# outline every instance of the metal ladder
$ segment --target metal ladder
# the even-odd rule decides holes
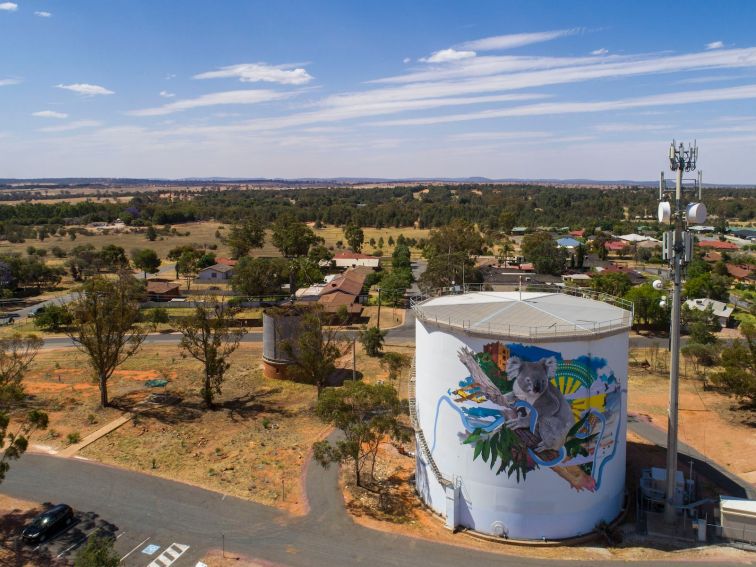
[[[437,481],[446,488],[454,484],[443,476],[431,454],[423,431],[418,422],[416,407],[416,374],[415,359],[413,358],[410,370],[409,391],[409,411],[412,425],[421,450],[424,457],[430,466]]]

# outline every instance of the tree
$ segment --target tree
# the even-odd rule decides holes
[[[15,432],[8,432],[10,421],[9,413],[24,396],[22,381],[25,374],[42,345],[43,341],[34,335],[23,336],[19,334],[15,334],[9,338],[0,340],[0,448],[2,452],[0,459],[0,483],[4,478],[10,466],[9,461],[18,459],[27,450],[29,437],[34,430],[47,428],[48,417],[45,413],[34,410],[28,413]]]
[[[158,273],[161,261],[156,252],[151,249],[146,248],[144,249],[134,249],[131,254],[133,263],[135,267],[143,272],[145,281],[147,278],[147,274],[154,274]]]
[[[602,273],[592,276],[591,281],[591,288],[599,292],[604,293],[618,297],[622,297],[631,289],[632,284],[627,274],[619,272],[609,272],[607,273]]]
[[[634,303],[634,316],[636,324],[644,324],[656,328],[665,328],[669,326],[670,316],[669,309],[664,307],[660,306],[660,301],[663,295],[663,291],[655,290],[650,283],[634,287],[626,294],[625,299]]]
[[[712,376],[713,382],[727,392],[735,396],[747,404],[752,408],[756,407],[756,327],[750,323],[742,323],[741,328],[741,333],[745,339],[737,339],[722,349],[720,363],[722,370]]]
[[[167,309],[162,307],[158,307],[153,309],[152,309],[148,316],[147,320],[154,326],[161,324],[166,324],[170,322],[170,317]]]
[[[76,299],[69,305],[74,321],[73,325],[66,333],[80,351],[86,354],[98,380],[100,392],[100,403],[103,408],[109,405],[107,385],[115,369],[138,351],[146,336],[146,331],[135,326],[140,318],[139,302],[143,294],[143,285],[129,274],[121,273],[116,281],[110,281],[98,276],[88,280],[83,286]]]
[[[260,221],[256,219],[250,219],[241,224],[236,224],[232,225],[227,236],[224,241],[230,248],[232,258],[240,258],[246,256],[252,248],[260,248],[264,245],[265,237],[264,227]]]
[[[400,421],[402,406],[395,390],[391,385],[385,384],[372,385],[356,381],[347,381],[342,388],[327,390],[318,400],[316,412],[320,419],[341,429],[344,433],[344,439],[333,444],[328,441],[317,442],[313,446],[313,458],[322,466],[327,468],[331,463],[349,462],[353,463],[356,484],[362,487],[362,471],[368,461],[372,461],[370,476],[374,481],[374,471],[378,448],[386,437],[405,441],[409,436]]]
[[[49,304],[38,311],[34,317],[34,325],[38,328],[46,331],[57,332],[63,328],[69,326],[73,321],[73,317],[65,305]]]
[[[236,266],[231,281],[232,290],[249,297],[281,293],[281,285],[288,280],[290,267],[288,262],[282,258],[261,258],[243,257]]]
[[[412,285],[412,275],[410,270],[393,270],[390,272],[386,272],[381,278],[380,283],[382,298],[387,305],[398,306],[403,303],[405,291]]]
[[[103,266],[101,255],[92,244],[75,246],[69,253],[67,263],[70,269],[72,277],[76,282],[99,273]]]
[[[85,544],[77,554],[74,563],[74,567],[118,567],[121,561],[120,556],[114,549],[115,538],[109,535],[102,535],[95,533],[90,536]]]
[[[336,360],[343,355],[346,350],[346,345],[341,342],[334,327],[327,328],[326,323],[328,316],[320,306],[314,306],[305,310],[302,316],[298,335],[294,338],[280,341],[279,345],[282,350],[293,363],[288,370],[289,374],[296,380],[316,386],[319,398],[327,384],[328,378],[334,373]]]
[[[498,223],[498,227],[500,231],[506,234],[510,234],[515,225],[516,219],[515,215],[509,211],[502,211],[499,216]]]
[[[199,261],[202,255],[201,251],[193,250],[185,250],[179,258],[176,264],[176,271],[179,276],[185,279],[188,291],[190,289],[191,281],[195,279],[200,269],[199,266]]]
[[[386,331],[382,331],[376,326],[365,329],[365,330],[360,333],[360,341],[369,357],[378,357],[383,348],[383,344],[385,339]]]
[[[147,228],[146,234],[146,238],[151,242],[156,240],[158,235],[157,231],[153,225],[149,225]]]
[[[563,273],[566,265],[566,255],[564,250],[558,247],[557,243],[548,233],[542,232],[535,233],[526,235],[523,239],[521,247],[522,252],[525,258],[533,264],[536,272],[542,274],[546,274],[559,275]]]
[[[584,266],[586,252],[586,248],[584,244],[579,244],[575,251],[575,255],[576,267],[581,270]]]
[[[475,269],[475,256],[481,253],[483,239],[475,226],[461,219],[454,219],[448,225],[431,231],[423,249],[423,253],[428,262],[426,271],[421,275],[419,283],[423,289],[430,289],[449,286],[452,282],[457,283],[476,281],[479,277]]]
[[[352,250],[357,253],[361,252],[362,246],[364,242],[364,232],[360,227],[350,222],[344,229],[344,237]]]
[[[272,241],[275,247],[280,251],[282,255],[289,258],[307,255],[310,247],[319,242],[318,238],[312,230],[305,224],[297,220],[292,213],[288,212],[278,216],[272,226]]]
[[[411,361],[408,355],[396,352],[385,352],[380,360],[380,366],[388,372],[389,379],[396,380],[403,369],[409,367]]]
[[[130,265],[124,248],[113,244],[102,247],[99,255],[102,263],[106,270],[113,272],[127,269]]]
[[[707,272],[690,278],[685,282],[684,291],[686,297],[691,299],[704,298],[708,298],[728,302],[729,296],[730,278],[716,274]]]
[[[203,379],[200,393],[207,408],[212,409],[215,395],[221,393],[226,371],[230,368],[229,357],[237,348],[245,329],[238,327],[233,327],[234,319],[239,309],[221,301],[207,299],[195,308],[193,315],[179,322],[178,328],[182,335],[180,346],[186,353],[203,365]]]

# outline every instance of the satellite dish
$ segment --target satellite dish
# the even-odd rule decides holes
[[[661,223],[668,223],[671,218],[671,206],[669,202],[665,201],[659,203],[658,210],[658,221]]]
[[[707,211],[705,205],[702,203],[692,203],[688,205],[686,213],[686,217],[689,224],[694,224],[698,225],[702,224],[706,221],[707,217]]]

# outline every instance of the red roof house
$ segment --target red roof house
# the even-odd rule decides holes
[[[728,241],[710,240],[704,240],[699,242],[698,241],[698,246],[702,248],[718,250],[737,250],[739,249],[737,245],[733,243]]]

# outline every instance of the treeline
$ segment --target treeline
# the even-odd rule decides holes
[[[171,202],[146,193],[135,196],[127,203],[100,202],[60,203],[24,203],[16,205],[0,205],[0,236],[17,231],[19,226],[84,224],[97,221],[112,221],[119,217],[129,225],[173,224],[212,219],[230,223],[252,217],[270,223],[283,213],[291,212],[301,221],[343,226],[349,223],[377,228],[417,226],[421,228],[434,228],[446,225],[453,219],[462,219],[484,228],[501,228],[502,212],[514,226],[597,227],[610,229],[628,215],[631,219],[655,214],[657,202],[657,189],[635,187],[620,189],[547,187],[541,186],[454,185],[433,187],[419,186],[365,189],[343,187],[248,191],[242,190],[208,191],[196,193],[191,199]],[[752,220],[756,217],[756,189],[706,189],[705,201],[710,214],[729,219]]]

